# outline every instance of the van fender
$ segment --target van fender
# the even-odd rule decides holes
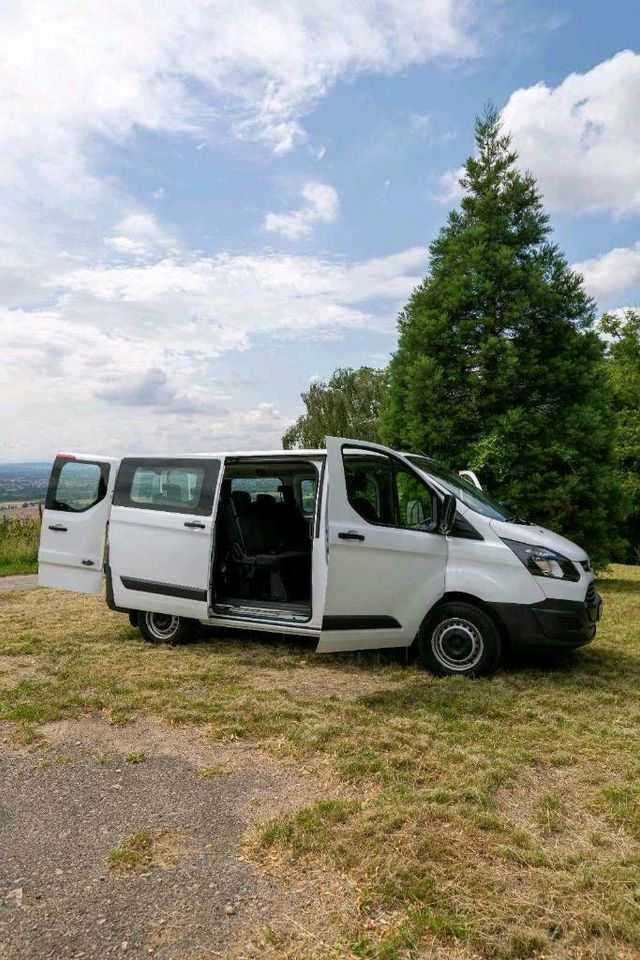
[[[475,556],[465,563],[465,557],[455,557],[451,549],[445,579],[445,596],[449,594],[465,594],[489,605],[508,602],[522,604],[533,604],[545,599],[545,595],[536,580],[514,556],[512,562],[499,562],[498,557],[492,558],[490,553],[485,562],[480,558]]]

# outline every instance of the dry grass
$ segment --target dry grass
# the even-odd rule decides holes
[[[207,637],[188,649],[146,646],[123,616],[109,613],[101,600],[45,591],[7,596],[0,600],[0,654],[33,658],[38,673],[3,689],[0,714],[27,743],[45,722],[101,710],[115,724],[147,712],[173,724],[198,724],[209,739],[257,744],[275,756],[291,759],[323,784],[316,803],[261,825],[247,838],[244,854],[297,889],[307,889],[316,908],[237,946],[237,957],[334,958],[554,958],[558,960],[608,960],[640,957],[640,568],[616,566],[600,585],[607,605],[597,642],[568,660],[554,665],[532,662],[513,665],[488,681],[438,680],[389,653],[316,658],[306,643]]]

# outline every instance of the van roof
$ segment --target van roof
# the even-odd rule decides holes
[[[247,450],[191,452],[170,453],[164,452],[159,453],[143,452],[128,452],[119,458],[113,458],[105,454],[92,454],[84,452],[63,452],[56,454],[57,458],[69,459],[100,460],[106,457],[112,459],[139,458],[167,459],[182,458],[215,458],[219,457],[230,458],[240,457],[255,458],[275,457],[279,458],[320,457],[326,457],[326,449],[296,449],[290,450],[276,449],[274,450]]]

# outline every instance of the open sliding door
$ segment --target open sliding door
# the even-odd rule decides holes
[[[321,635],[317,652],[339,651],[409,645],[413,640],[428,610],[443,595],[447,552],[447,539],[435,531],[435,493],[401,456],[380,445],[327,437],[328,499],[327,504],[328,575]]]
[[[125,609],[178,615],[196,619],[207,619],[210,605],[211,575],[215,517],[222,459],[202,457],[180,458],[142,458],[123,458],[116,483],[109,532],[109,565],[115,605]]]

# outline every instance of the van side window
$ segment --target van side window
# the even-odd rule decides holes
[[[305,516],[313,516],[316,505],[317,478],[305,479],[300,480],[300,495],[302,511]]]
[[[113,505],[188,514],[207,515],[212,511],[215,487],[220,467],[220,461],[181,459],[124,458],[117,475]]]
[[[395,479],[399,516],[399,525],[408,529],[425,530],[430,530],[434,521],[433,508],[433,493],[424,482],[399,461],[395,461]]]
[[[344,448],[343,457],[348,501],[355,511],[368,522],[416,530],[430,530],[433,522],[433,493],[422,480],[400,461],[384,453],[362,448]]]
[[[71,512],[84,512],[102,500],[106,495],[108,472],[108,465],[82,461],[57,459],[54,464],[48,490],[46,506],[47,509]]]
[[[155,467],[137,467],[134,473],[131,485],[130,497],[133,502],[139,505],[151,503],[162,504],[168,509],[172,507],[192,507],[198,504],[204,476],[204,468],[178,469]]]
[[[345,448],[343,452],[343,458],[348,499],[353,509],[369,522],[392,525],[396,525],[396,512],[394,508],[394,481],[393,464],[390,457],[385,454],[358,448]]]

